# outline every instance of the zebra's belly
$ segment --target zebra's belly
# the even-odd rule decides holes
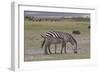
[[[61,39],[57,40],[54,39],[54,40],[49,41],[53,44],[57,44],[62,43],[62,40]]]

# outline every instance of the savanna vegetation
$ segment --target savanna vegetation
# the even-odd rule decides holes
[[[25,17],[24,24],[24,61],[34,61],[49,60],[59,60],[74,59],[85,59],[90,58],[90,29],[87,27],[90,26],[90,19],[88,18],[73,18],[67,19],[69,18],[59,21],[33,21],[28,19],[28,17]],[[59,44],[57,50],[57,54],[53,54],[47,55],[44,54],[44,48],[41,48],[41,44],[43,41],[43,39],[40,34],[45,34],[45,32],[52,31],[52,30],[56,31],[60,31],[65,32],[72,34],[75,39],[77,40],[78,44],[78,53],[76,54],[74,54],[71,48],[73,47],[69,44],[67,44],[67,48],[66,48],[68,52],[66,53],[68,54],[60,54],[60,50],[61,46]],[[76,35],[72,33],[74,31],[72,30],[77,30],[81,33],[78,35]],[[52,44],[51,48],[52,54],[54,51],[54,47]]]

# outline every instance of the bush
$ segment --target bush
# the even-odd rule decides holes
[[[73,34],[79,35],[80,33],[80,31],[78,30],[73,30],[72,33]]]

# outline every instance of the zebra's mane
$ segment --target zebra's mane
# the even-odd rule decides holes
[[[75,38],[70,34],[69,34],[71,38],[74,42],[75,43],[77,44],[77,42]]]

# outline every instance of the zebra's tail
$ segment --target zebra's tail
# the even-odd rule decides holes
[[[41,45],[41,47],[42,49],[45,43],[45,37],[42,35],[41,35],[44,39],[44,40]]]
[[[41,48],[43,48],[45,42],[45,38],[44,41],[42,43]]]

